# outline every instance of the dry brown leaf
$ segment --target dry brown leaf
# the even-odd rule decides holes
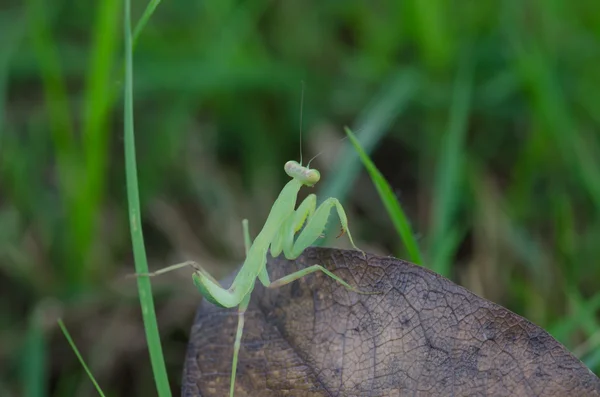
[[[236,397],[257,396],[517,396],[600,396],[600,379],[544,330],[504,308],[481,298],[446,279],[423,268],[395,258],[369,255],[367,262],[359,252],[311,247],[296,261],[270,258],[268,268],[272,280],[312,264],[321,264],[365,291],[381,291],[382,295],[360,295],[347,290],[323,274],[315,274],[278,289],[270,290],[257,283],[247,314],[236,381]],[[237,319],[236,310],[219,309],[204,301],[198,311],[190,340],[183,379],[183,396],[228,396],[233,344]]]

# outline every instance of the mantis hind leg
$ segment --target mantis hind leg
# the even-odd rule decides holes
[[[201,268],[196,262],[192,261],[187,261],[182,263],[172,265],[156,271],[147,273],[136,273],[127,276],[130,277],[153,277],[173,271],[181,268],[188,267],[188,266],[193,268],[197,271]]]
[[[305,276],[309,274],[317,271],[321,271],[345,287],[351,290],[356,292],[360,292],[359,290],[349,284],[341,278],[337,276],[327,269],[320,265],[314,265],[309,267],[290,274],[272,282],[266,287],[271,288],[278,288],[284,285],[288,284]]]
[[[219,307],[227,308],[231,308],[239,305],[245,298],[244,294],[249,292],[240,291],[232,286],[230,289],[223,288],[216,279],[211,276],[208,272],[195,262],[191,261],[187,261],[179,264],[172,265],[154,272],[137,274],[131,276],[139,276],[153,277],[188,266],[192,267],[196,270],[192,275],[193,282],[205,299]],[[248,225],[248,222],[245,218],[242,222],[246,255],[247,256],[251,246],[251,242]]]
[[[239,353],[243,332],[245,317],[245,313],[248,307],[250,299],[251,294],[247,294],[241,302],[238,308],[238,322],[236,335],[234,344],[232,368],[230,382],[230,397],[234,397],[235,383]]]
[[[346,288],[356,293],[369,295],[372,294],[379,294],[379,292],[366,292],[362,291],[357,288],[350,285],[344,280],[327,269],[320,265],[313,265],[306,268],[290,274],[272,282],[264,285],[268,288],[278,288],[285,285],[297,280],[309,274],[319,271],[321,271]]]
[[[246,259],[242,267],[236,276],[231,286],[227,289],[222,287],[217,280],[213,278],[210,274],[200,267],[196,266],[196,271],[192,276],[193,282],[205,299],[217,306],[224,308],[231,308],[237,306],[251,293],[255,281],[255,277],[248,277],[248,269],[244,270],[251,261],[251,266],[261,267],[260,262],[257,266],[256,261],[261,261],[266,262],[266,257],[262,256],[255,256],[251,258],[247,257],[252,246],[248,230],[248,220],[243,220],[242,224],[243,228],[246,253]]]

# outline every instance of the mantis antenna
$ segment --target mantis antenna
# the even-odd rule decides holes
[[[312,161],[325,152],[325,150],[323,150],[311,158],[308,162],[306,166],[308,168],[309,168]],[[348,136],[344,136],[346,137],[339,139],[338,143],[339,142],[341,142],[348,138]]]
[[[302,85],[301,95],[300,114],[299,121],[300,149],[300,163],[301,165],[303,160],[302,155],[302,127],[303,109],[304,93],[305,89],[305,85],[304,81],[301,81]]]
[[[300,114],[299,120],[300,152],[300,165],[304,164],[303,163],[302,140],[302,132],[303,128],[302,124],[303,118],[303,107],[305,88],[305,83],[302,79],[301,83],[302,85],[301,95]],[[307,164],[307,167],[309,167],[312,161],[320,155],[324,153],[323,150],[316,155],[311,158]],[[348,138],[348,136],[343,137],[338,141],[341,142]]]

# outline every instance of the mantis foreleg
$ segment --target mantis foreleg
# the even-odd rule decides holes
[[[304,199],[295,211],[292,211],[282,224],[278,232],[272,241],[270,250],[273,257],[279,256],[284,249],[284,247],[288,247],[288,252],[293,244],[295,233],[302,228],[306,219],[312,216],[315,212],[317,200],[316,195],[310,194]],[[291,258],[286,255],[286,258],[290,259],[294,259],[296,258]]]
[[[306,208],[299,207],[294,216],[295,221],[293,225],[283,225],[288,228],[292,227],[291,235],[301,227],[306,219],[306,224],[297,237],[295,241],[290,237],[290,230],[280,230],[285,237],[283,245],[283,250],[284,254],[287,259],[294,259],[301,255],[303,251],[314,243],[322,234],[325,228],[330,212],[334,207],[337,212],[343,230],[347,233],[351,244],[355,249],[360,251],[355,244],[348,226],[347,216],[342,206],[338,200],[334,198],[327,198],[315,211],[316,201],[316,196],[310,195],[304,200],[310,202],[310,206]],[[303,214],[301,210],[305,211]]]
[[[328,198],[316,209],[316,196],[311,193],[283,223],[278,233],[271,244],[271,256],[277,256],[283,251],[286,259],[296,259],[308,247],[313,244],[316,239],[320,237],[325,227],[330,211],[335,207],[342,225],[342,231],[346,231],[353,247],[358,250],[354,243],[348,226],[347,217],[343,208],[338,200],[334,198]],[[271,282],[265,267],[259,274],[259,278],[262,284],[269,288],[277,288],[292,282],[316,271],[321,271],[345,287],[355,292],[365,294],[328,270],[320,265],[314,265],[293,273]],[[304,227],[294,242],[294,234],[301,229],[304,224]]]

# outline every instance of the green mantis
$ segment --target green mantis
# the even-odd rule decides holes
[[[354,244],[344,209],[336,198],[327,198],[318,208],[316,194],[311,194],[296,208],[297,196],[302,186],[313,187],[320,179],[319,171],[305,167],[295,161],[288,161],[283,169],[292,178],[284,187],[275,201],[262,229],[252,243],[249,235],[247,219],[243,221],[243,229],[246,252],[246,258],[230,287],[225,289],[211,275],[195,262],[186,262],[173,265],[145,276],[153,276],[191,265],[195,270],[192,276],[194,284],[205,298],[212,303],[223,308],[238,307],[238,323],[235,341],[230,384],[230,397],[234,394],[238,357],[244,325],[244,316],[257,278],[266,288],[275,288],[285,285],[316,271],[321,271],[348,289],[361,294],[372,294],[362,292],[320,265],[316,264],[271,282],[266,269],[267,254],[269,250],[273,258],[283,253],[286,258],[292,260],[300,256],[305,249],[311,245],[321,236],[331,210],[335,208],[342,226],[342,233],[346,232],[353,247],[362,252]]]

